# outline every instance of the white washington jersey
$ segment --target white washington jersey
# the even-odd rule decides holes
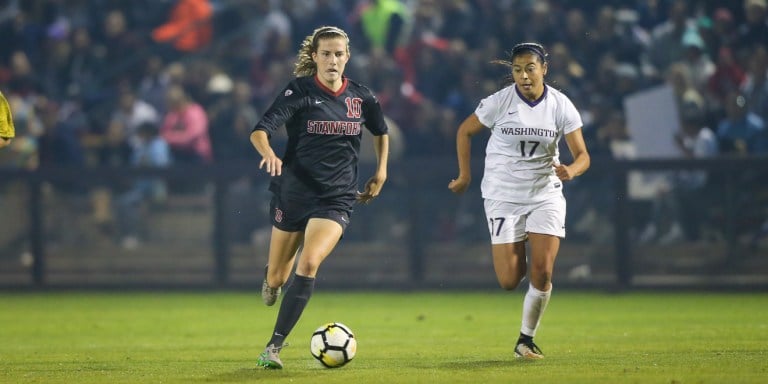
[[[491,130],[491,135],[487,144],[484,175],[481,186],[483,198],[518,203],[530,203],[542,201],[558,195],[562,196],[562,183],[556,175],[552,166],[559,163],[559,155],[558,144],[563,136],[582,127],[581,116],[571,101],[559,91],[546,85],[540,98],[532,102],[522,96],[513,84],[487,97],[480,102],[475,112],[480,122]]]

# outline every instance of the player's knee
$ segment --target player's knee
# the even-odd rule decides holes
[[[309,257],[305,259],[307,260],[302,260],[299,264],[297,268],[297,273],[303,276],[312,277],[316,276],[318,270],[320,266],[321,260]],[[302,255],[303,259],[305,255]]]
[[[500,287],[506,291],[512,291],[516,289],[519,284],[519,281],[515,282],[510,281],[508,282],[501,282],[500,280]]]
[[[552,280],[552,275],[551,271],[543,271],[538,273],[532,274],[531,279],[531,284],[537,289],[542,291],[546,291],[548,290]]]
[[[505,276],[499,277],[498,281],[501,288],[507,291],[515,290],[520,283],[522,279],[523,275],[515,274],[516,275]]]

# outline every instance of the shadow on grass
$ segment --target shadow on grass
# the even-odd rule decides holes
[[[292,370],[270,370],[258,367],[250,368],[242,368],[229,372],[224,372],[208,376],[200,381],[208,383],[243,383],[267,380],[287,379],[291,380],[295,379],[312,381],[318,378],[317,373],[333,371],[319,367],[304,367],[308,369]],[[437,364],[427,364],[416,362],[405,363],[400,361],[398,365],[400,369],[425,369],[430,370],[435,369],[453,371],[469,371],[474,370],[506,368],[530,364],[534,362],[527,360],[516,360],[486,360],[464,361],[454,361]],[[361,372],[373,368],[369,366],[359,366]]]
[[[462,361],[446,363],[437,365],[440,369],[453,370],[473,370],[487,368],[505,368],[514,366],[518,366],[522,364],[529,364],[533,362],[526,360],[478,360],[476,361]]]
[[[200,381],[210,383],[240,383],[274,379],[309,379],[315,377],[317,373],[311,369],[307,370],[288,370],[284,369],[280,370],[266,369],[259,367],[252,368],[242,368],[229,372],[224,372],[210,375]]]

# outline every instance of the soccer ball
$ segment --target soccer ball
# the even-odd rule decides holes
[[[310,346],[310,353],[327,368],[337,368],[343,366],[353,359],[356,353],[357,346],[356,339],[350,328],[341,323],[335,322],[328,323],[316,329],[312,335]]]

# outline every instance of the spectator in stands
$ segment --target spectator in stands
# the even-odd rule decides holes
[[[167,90],[166,99],[168,110],[163,119],[160,131],[161,135],[170,146],[174,160],[179,164],[201,164],[210,163],[213,159],[208,127],[208,116],[204,109],[198,104],[190,99],[183,88],[179,85],[173,85]]]
[[[314,3],[303,0],[291,0],[289,1],[284,1],[285,6],[286,16],[291,19],[291,32],[292,42],[291,47],[300,45],[306,36],[311,35],[315,26],[324,24],[329,25],[334,25],[344,30],[348,30],[348,23],[345,6],[340,0],[316,0]]]
[[[743,4],[746,21],[739,26],[739,32],[738,41],[740,53],[748,52],[761,46],[768,47],[768,1],[764,0],[744,0]]]
[[[675,141],[686,159],[702,159],[715,157],[720,153],[717,138],[713,130],[706,126],[705,103],[704,99],[690,96],[682,104],[680,113],[681,119],[681,131],[675,135]],[[705,220],[705,211],[701,208],[712,205],[712,197],[706,188],[709,182],[709,175],[704,171],[682,171],[678,173],[675,186],[675,196],[680,206],[680,214],[679,221],[687,240],[700,240],[702,224]],[[674,240],[677,236],[673,227],[670,233],[660,238],[661,242],[669,242]]]
[[[615,204],[613,194],[614,182],[596,173],[587,172],[566,186],[565,192],[569,197],[568,212],[566,217],[569,234],[586,239],[591,242],[598,244],[604,243],[611,240],[610,222]],[[631,145],[630,139],[623,114],[615,110],[602,95],[595,93],[589,100],[587,105],[581,108],[584,119],[583,135],[591,158],[596,162],[610,161],[616,158],[626,158],[624,148]]]
[[[704,189],[707,185],[708,177],[707,172],[695,170],[678,172],[673,179],[668,188],[660,190],[652,201],[652,211],[650,220],[638,239],[640,243],[656,242],[665,245],[685,240],[696,240],[700,239],[701,222],[705,213],[701,207],[710,206],[709,196]],[[675,142],[684,157],[702,159],[716,156],[719,152],[717,138],[713,131],[705,126],[704,99],[699,93],[689,92],[679,107],[681,131],[675,134]]]
[[[764,122],[768,122],[768,47],[759,47],[752,52],[748,59],[747,67],[748,69],[745,80],[742,84],[740,91],[744,94],[748,102],[748,108],[750,112],[754,113],[763,119]]]
[[[103,53],[104,67],[100,68],[100,71],[108,71],[114,68],[118,68],[125,63],[135,59],[137,52],[141,52],[144,41],[130,27],[124,13],[121,9],[114,9],[108,12],[103,22],[103,31],[98,42],[99,48]],[[121,69],[120,76],[125,77],[127,73],[131,73],[131,79],[135,78],[134,73],[136,70],[134,65],[129,68]],[[113,72],[111,76],[116,76]]]
[[[683,37],[686,32],[694,28],[693,20],[690,18],[688,6],[686,0],[673,0],[669,3],[668,12],[668,19],[655,27],[650,31],[651,35],[651,43],[648,53],[650,61],[658,73],[665,73],[668,67],[673,63],[681,60],[685,51],[683,44]]]
[[[39,163],[41,167],[76,167],[85,165],[85,153],[80,140],[87,130],[87,128],[76,123],[75,119],[68,122],[61,119],[62,107],[53,102],[48,102],[42,106],[41,119],[45,132],[38,138]],[[83,193],[82,185],[75,180],[64,180],[55,184],[60,191]]]
[[[765,126],[765,122],[757,115],[749,111],[747,107],[747,101],[743,94],[733,91],[726,96],[725,107],[726,115],[718,124],[717,134],[720,147],[723,153],[729,154],[746,155],[753,154],[768,153],[768,132]]]
[[[182,80],[177,80],[173,72],[174,68],[181,67],[182,75],[184,66],[180,63],[173,63],[165,67],[165,63],[159,55],[150,55],[143,64],[143,72],[138,80],[138,86],[136,92],[138,98],[145,101],[154,107],[161,116],[167,112],[166,103],[166,96],[169,86],[174,83],[180,84]]]
[[[292,56],[291,20],[278,3],[266,1],[261,1],[254,5],[248,4],[241,5],[243,14],[248,18],[243,27],[247,33],[249,46],[245,47],[244,51],[249,57],[253,65],[262,70],[266,68],[275,61],[286,60]]]
[[[43,58],[47,54],[47,49],[41,49],[41,42],[44,38],[45,30],[42,20],[24,8],[23,4],[17,4],[16,7],[11,7],[7,9],[8,12],[0,23],[0,36],[3,36],[3,44],[0,44],[0,57],[2,64],[6,64],[16,52],[23,52],[28,59],[36,65],[42,62]]]
[[[43,92],[42,82],[39,75],[29,57],[24,51],[17,51],[12,53],[10,60],[9,77],[7,88],[8,93],[14,93],[26,98],[31,97],[33,98]]]
[[[589,35],[589,30],[584,10],[578,8],[574,8],[568,10],[565,16],[564,24],[564,28],[561,32],[558,40],[569,49],[573,58],[583,67],[594,57],[594,49],[589,40],[583,37]]]
[[[40,75],[45,94],[55,99],[60,100],[66,97],[66,88],[71,85],[78,86],[70,83],[68,67],[71,59],[72,49],[69,36],[69,27],[62,27],[60,28],[50,28],[46,35],[45,45],[49,46],[48,53],[45,60],[44,68]]]
[[[162,202],[166,196],[166,190],[163,180],[152,178],[142,178],[135,181],[130,189],[122,194],[117,199],[117,204],[116,208],[119,234],[121,243],[124,248],[133,249],[140,244],[140,219],[142,212],[146,209],[145,204]],[[171,163],[171,154],[168,145],[160,135],[156,123],[147,121],[142,123],[136,128],[135,141],[132,147],[131,165],[139,168],[168,167]]]
[[[698,31],[691,29],[685,32],[682,39],[683,51],[683,56],[678,62],[687,67],[690,83],[699,93],[705,94],[708,81],[715,72],[716,68],[715,65],[709,57],[706,51],[706,47],[704,41]]]
[[[707,41],[707,45],[710,52],[720,52],[720,48],[727,47],[732,50],[738,47],[738,36],[737,25],[732,12],[728,8],[720,7],[713,12],[711,30],[709,35],[710,37]]]
[[[730,47],[723,46],[718,53],[718,58],[715,70],[709,78],[707,82],[707,99],[710,100],[718,106],[722,106],[726,95],[730,92],[739,90],[746,79],[746,74],[743,68],[736,60]]]
[[[169,44],[175,48],[178,52],[193,52],[198,51],[210,43],[213,34],[212,25],[212,20],[213,10],[208,0],[179,0],[173,8],[166,23],[159,26],[152,31],[152,37],[156,42],[161,43]]]
[[[110,149],[111,154],[110,159],[113,164],[126,164],[131,151],[130,147],[137,145],[138,139],[137,133],[140,126],[147,123],[158,125],[160,117],[156,109],[148,103],[138,98],[133,90],[127,84],[123,86],[119,96],[117,108],[112,113],[106,133],[106,144]]]
[[[363,48],[367,51],[382,50],[390,54],[394,54],[396,49],[404,42],[405,32],[409,22],[410,16],[410,10],[404,3],[398,0],[371,0],[365,5],[360,14],[359,26],[365,39],[363,41],[367,45]]]
[[[99,97],[100,89],[105,63],[100,48],[94,45],[93,40],[88,28],[84,27],[77,27],[73,29],[70,39],[72,52],[69,57],[69,61],[67,69],[67,76],[65,82],[59,85],[66,89],[73,87],[79,88],[79,92],[83,94],[85,98],[95,97]]]
[[[211,122],[210,134],[214,158],[218,161],[231,162],[252,158],[254,150],[248,141],[254,121],[258,120],[258,113],[251,103],[252,99],[252,88],[248,82],[241,80],[236,80],[223,98],[211,108],[209,114]]]
[[[441,28],[438,32],[438,35],[449,40],[455,40],[462,39],[469,45],[473,46],[482,44],[482,34],[476,33],[479,25],[484,24],[482,20],[478,19],[475,10],[468,0],[451,0],[439,5],[443,8],[441,14],[442,19]]]

